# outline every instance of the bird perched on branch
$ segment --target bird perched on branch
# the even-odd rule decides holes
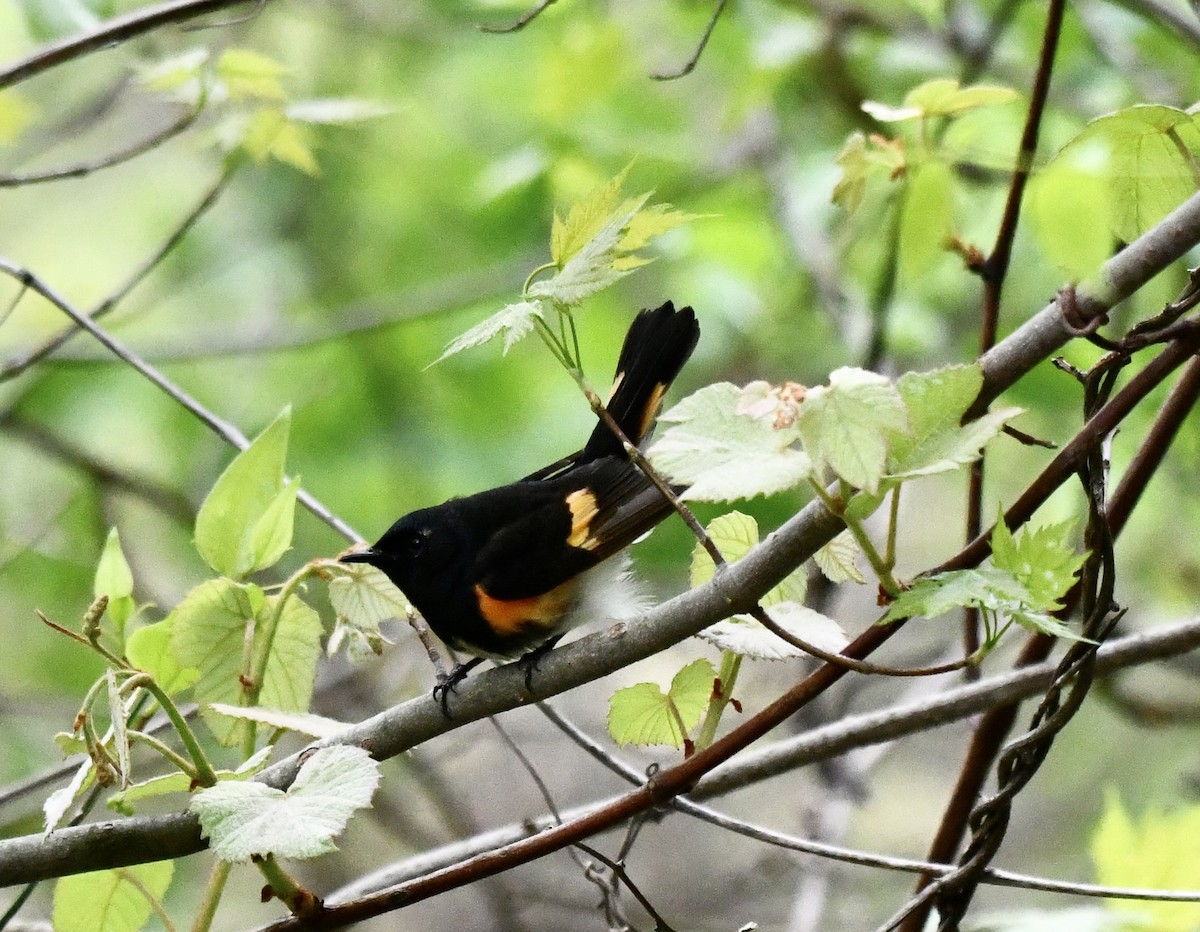
[[[516,482],[413,512],[395,522],[374,546],[342,554],[342,562],[370,564],[383,571],[421,613],[440,640],[475,659],[458,665],[433,691],[446,711],[449,691],[481,660],[527,658],[527,686],[538,658],[566,632],[593,615],[609,601],[617,574],[601,565],[662,521],[673,510],[671,504],[631,459],[622,440],[602,418],[581,450]],[[695,349],[700,330],[692,309],[667,304],[638,314],[625,337],[606,410],[629,443],[638,446],[648,435],[667,389]]]

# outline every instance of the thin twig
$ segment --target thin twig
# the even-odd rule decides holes
[[[95,51],[108,48],[164,26],[185,21],[232,6],[239,5],[248,0],[172,0],[161,5],[137,9],[111,19],[90,30],[43,46],[25,58],[0,70],[0,89],[6,88],[65,63]]]
[[[554,4],[557,0],[541,0],[514,21],[506,25],[494,25],[484,24],[477,27],[482,31],[495,34],[505,34],[519,31],[529,24],[549,7]]]
[[[717,0],[710,18],[698,43],[688,60],[679,68],[673,71],[663,71],[652,73],[651,78],[658,81],[666,81],[678,79],[688,75],[694,70],[709,41],[718,22],[727,5],[728,0]]]
[[[249,447],[249,440],[237,427],[208,409],[154,367],[143,360],[90,318],[81,312],[30,271],[4,258],[0,258],[0,271],[14,278],[52,303],[117,357],[128,364],[191,413],[225,441],[241,451]],[[363,541],[363,537],[302,487],[296,497],[311,513],[352,542]]]

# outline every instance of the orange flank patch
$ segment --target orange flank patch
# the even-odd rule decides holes
[[[668,387],[666,383],[658,383],[649,398],[645,408],[642,413],[642,417],[637,436],[628,438],[635,443],[639,443],[647,435],[654,420],[661,406],[662,400]]]
[[[599,511],[595,494],[589,489],[583,488],[569,494],[565,500],[570,512],[572,521],[571,531],[566,541],[569,546],[589,551],[594,549],[600,541],[590,536],[590,524]]]
[[[512,636],[520,634],[528,628],[538,628],[551,629],[570,608],[575,586],[575,580],[569,580],[545,594],[521,599],[507,600],[493,598],[478,583],[474,587],[481,616],[498,636]]]

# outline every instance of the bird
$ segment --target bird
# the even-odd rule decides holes
[[[631,458],[623,440],[601,418],[580,450],[512,483],[412,512],[394,522],[373,546],[343,552],[341,562],[369,564],[382,571],[420,613],[436,635],[453,650],[472,656],[440,679],[432,694],[448,716],[449,695],[473,667],[487,658],[496,661],[520,660],[526,664],[526,685],[532,692],[532,675],[540,657],[612,595],[604,591],[621,573],[604,572],[626,548],[666,518],[674,508],[671,503]],[[638,448],[649,434],[667,391],[695,349],[700,332],[694,309],[667,302],[656,308],[641,310],[630,325],[619,354],[614,381],[605,408],[629,443]]]

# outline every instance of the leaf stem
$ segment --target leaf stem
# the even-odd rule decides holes
[[[696,739],[696,750],[702,750],[712,744],[721,718],[726,707],[730,704],[742,661],[742,655],[729,651],[723,651],[719,673],[710,698],[700,730]]]
[[[197,911],[197,915],[191,928],[191,932],[209,932],[225,886],[232,867],[230,862],[216,860],[214,864]]]
[[[160,901],[134,872],[128,868],[117,868],[115,872],[124,882],[128,883],[142,895],[167,932],[176,932],[176,928]]]
[[[122,689],[145,688],[153,696],[170,720],[195,765],[197,781],[204,786],[214,786],[218,781],[216,774],[199,743],[194,732],[174,702],[162,687],[149,674],[139,671],[123,684]]]
[[[840,518],[858,543],[876,575],[883,590],[890,598],[896,598],[904,589],[895,578],[888,560],[881,556],[860,521],[847,515],[844,504],[847,492],[851,491],[847,487],[840,500],[831,495],[819,481],[810,476],[809,482],[818,497],[829,510]]]
[[[266,879],[272,894],[287,906],[295,916],[306,917],[315,914],[322,906],[319,898],[287,873],[271,853],[260,858],[255,858],[255,864]]]
[[[139,741],[150,747],[172,763],[178,769],[194,780],[198,780],[198,775],[193,762],[177,752],[166,744],[148,733],[131,729],[127,734],[131,741]]]

